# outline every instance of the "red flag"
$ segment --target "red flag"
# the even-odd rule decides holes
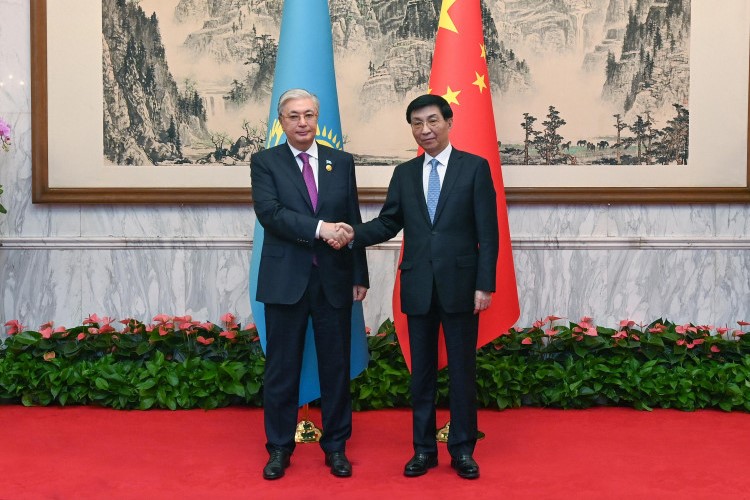
[[[520,312],[507,214],[507,209],[492,105],[480,6],[480,0],[443,0],[440,15],[428,92],[444,97],[451,105],[454,115],[454,121],[450,135],[451,144],[456,148],[481,156],[488,160],[497,197],[498,228],[500,237],[495,291],[490,308],[480,314],[479,333],[477,347],[481,347],[509,329],[518,319]],[[393,300],[394,322],[404,356],[409,367],[411,362],[406,317],[401,311],[400,296],[400,272],[398,270],[394,287]],[[447,365],[447,356],[441,331],[438,369]]]

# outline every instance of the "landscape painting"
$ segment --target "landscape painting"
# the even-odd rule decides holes
[[[687,164],[689,156],[690,0],[485,0],[481,2],[490,76],[497,117],[498,143],[505,164]],[[264,141],[283,0],[103,0],[104,155],[115,165],[200,164],[245,164]],[[426,91],[441,0],[333,0],[330,5],[346,149],[358,155],[361,164],[395,163],[414,154],[411,137],[399,128],[406,101]]]

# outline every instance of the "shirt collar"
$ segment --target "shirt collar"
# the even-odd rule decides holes
[[[452,150],[452,146],[449,142],[448,146],[434,157],[442,165],[447,166],[448,161]],[[425,152],[425,165],[429,164],[429,161],[433,158]]]
[[[318,158],[318,146],[316,141],[313,141],[312,145],[304,152],[308,153],[309,155],[317,160]],[[287,144],[295,158],[303,151],[293,147],[288,141]]]

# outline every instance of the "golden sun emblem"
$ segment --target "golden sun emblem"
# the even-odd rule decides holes
[[[334,133],[334,129],[329,129],[324,126],[321,131],[320,124],[319,123],[316,132],[316,140],[322,144],[337,149],[342,149],[342,142],[338,135]],[[284,133],[278,118],[274,120],[272,125],[268,140],[268,146],[269,148],[280,144]]]

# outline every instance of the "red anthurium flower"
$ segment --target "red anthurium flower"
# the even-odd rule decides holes
[[[209,322],[205,322],[203,323],[199,323],[198,326],[207,330],[211,330],[215,326],[213,323]]]
[[[580,333],[584,330],[583,329],[581,326],[577,326],[573,328],[573,332]]]
[[[696,339],[693,341],[693,345],[699,345],[705,342],[705,339]]]
[[[533,328],[537,329],[542,327],[548,322],[545,320],[537,320],[532,324]]]
[[[620,323],[620,327],[628,328],[632,328],[635,324],[635,322],[631,320],[621,320]]]
[[[103,324],[99,329],[99,333],[102,334],[107,333],[111,333],[116,331],[109,323],[108,323]]]
[[[95,314],[91,314],[90,316],[86,318],[83,322],[84,325],[89,324],[98,324],[100,321],[99,317]]]
[[[733,336],[737,337],[741,337],[742,336],[746,333],[740,330],[734,330],[733,332]]]
[[[717,327],[716,330],[718,334],[723,335],[727,333],[730,329],[726,327]]]
[[[589,323],[594,320],[593,319],[592,317],[585,316],[581,318],[579,323]]]
[[[640,339],[638,335],[633,334],[632,337],[634,340],[639,341]]]
[[[77,339],[78,341],[85,339],[85,333],[82,332],[78,334]]]
[[[562,318],[556,316],[550,315],[545,318],[545,322],[550,321],[556,321],[562,319]]]
[[[159,328],[159,335],[161,336],[165,336],[169,334],[170,333],[168,328],[163,325],[160,325]]]
[[[721,352],[720,348],[716,345],[712,345],[710,349],[712,352],[716,353]]]
[[[553,336],[558,334],[559,333],[557,330],[553,329],[548,329],[544,331],[547,336]]]
[[[160,323],[166,323],[170,321],[171,317],[165,314],[160,314],[156,316],[151,320]]]
[[[247,327],[247,329],[251,330],[256,329],[256,324],[254,323],[250,323]]]
[[[587,328],[584,334],[588,336],[598,336],[598,334],[597,330],[595,326],[590,326],[592,327]]]
[[[521,344],[528,345],[533,344],[533,342],[531,338],[529,337],[525,337],[521,342]]]
[[[371,335],[372,330],[370,330],[372,329],[368,326],[365,327],[365,332],[367,336]]]
[[[176,323],[192,322],[192,317],[189,315],[185,315],[187,316],[178,317],[174,317],[173,320]]]
[[[613,335],[612,334],[612,338],[615,339],[620,339],[627,338],[627,332],[623,331],[620,331]]]
[[[43,355],[43,359],[46,361],[49,361],[55,358],[56,357],[56,353],[53,351],[49,351],[51,352],[47,352]]]
[[[10,320],[3,325],[8,327],[7,335],[14,335],[23,331],[25,327],[17,320]]]
[[[92,327],[88,329],[88,332],[91,334],[98,334],[99,332],[98,328]]]
[[[662,333],[666,330],[666,326],[660,323],[658,323],[648,331],[651,333]]]
[[[738,321],[737,323],[742,326],[746,326],[750,325],[750,322],[742,321]]]
[[[685,345],[686,343],[687,342],[683,339],[680,339],[676,341],[676,344],[679,345]]]
[[[518,326],[514,326],[513,329],[516,333],[521,333],[523,332],[523,328]]]
[[[213,338],[207,339],[202,336],[199,336],[195,339],[200,343],[206,345],[208,345],[214,342],[215,339]]]
[[[236,338],[237,332],[232,330],[228,330],[230,331],[222,331],[219,335],[221,336],[219,337],[224,337],[231,340],[232,339]]]
[[[51,338],[51,336],[53,332],[53,330],[51,326],[47,326],[46,328],[41,329],[39,333],[41,334],[43,338],[47,339]]]
[[[156,327],[156,325],[152,324],[150,324],[146,326],[145,329],[147,333],[151,333]]]
[[[187,330],[193,327],[194,326],[193,323],[189,322],[183,322],[179,324],[179,329],[183,330]]]
[[[503,349],[504,346],[501,344],[495,344],[494,347],[495,350],[499,350]]]
[[[66,328],[64,326],[60,326],[56,328],[55,327],[54,333],[64,333],[66,332]]]
[[[688,329],[688,325],[677,325],[675,328],[676,333],[683,335],[684,335],[687,333]]]

